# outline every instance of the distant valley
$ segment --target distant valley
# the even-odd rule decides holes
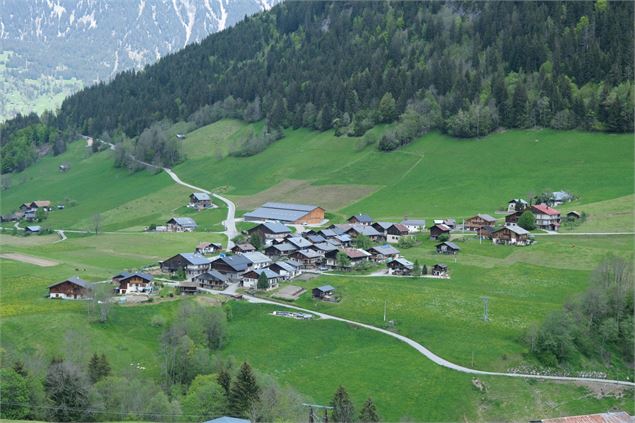
[[[178,50],[191,43],[198,42],[210,34],[225,29],[247,16],[272,7],[280,0],[140,0],[120,1],[98,0],[0,0],[0,38],[2,46],[0,53],[0,81],[6,87],[4,101],[0,102],[0,122],[19,113],[40,112],[59,106],[64,97],[90,84],[107,80],[119,72],[133,68],[139,69],[165,55]]]

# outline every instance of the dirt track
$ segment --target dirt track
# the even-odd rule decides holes
[[[4,258],[7,259],[21,262],[36,265],[42,267],[50,267],[58,265],[59,263],[55,261],[27,255],[18,253],[3,253],[5,254],[0,254],[0,258]]]

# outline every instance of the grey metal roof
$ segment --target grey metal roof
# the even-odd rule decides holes
[[[189,262],[190,264],[195,265],[200,265],[209,264],[211,261],[207,258],[198,254],[192,253],[180,253],[179,255]]]
[[[446,245],[451,248],[456,250],[460,250],[460,247],[454,243],[449,241],[445,241],[447,242],[444,242],[437,245]]]
[[[408,260],[407,260],[404,258],[398,258],[391,260],[391,263],[396,262],[409,269],[413,269],[414,268],[414,264]]]
[[[251,263],[243,254],[237,254],[237,255],[221,257],[217,260],[221,260],[232,268],[237,271],[242,271],[247,269]]]
[[[337,235],[335,238],[340,241],[343,242],[351,242],[352,240],[351,236],[347,234],[340,234],[342,235]]]
[[[293,259],[288,259],[284,261],[284,262],[290,265],[295,267],[296,269],[301,267],[302,265],[301,263]]]
[[[276,265],[284,270],[288,272],[295,272],[296,268],[296,267],[284,261],[280,261],[273,263],[272,266],[275,265]]]
[[[304,238],[300,237],[290,237],[286,240],[290,243],[298,247],[299,248],[307,248],[311,246],[312,244],[310,241]]]
[[[390,255],[399,254],[399,250],[390,245],[386,244],[387,245],[382,245],[371,247],[368,251],[372,250],[380,254],[385,255]]]
[[[372,222],[372,218],[369,215],[361,213],[359,213],[357,214],[352,216],[347,220],[350,220],[354,218],[359,222],[371,223]]]
[[[322,256],[321,254],[313,250],[307,249],[303,250],[300,250],[295,253],[297,253],[302,255],[307,258],[311,259],[312,258],[317,258]]]
[[[552,198],[557,201],[563,201],[568,200],[572,198],[572,196],[570,193],[563,191],[557,191],[552,193]]]
[[[295,245],[294,245],[287,242],[279,244],[278,244],[271,246],[281,252],[289,252],[294,251],[298,249]]]
[[[122,272],[121,274],[116,276],[121,276],[121,279],[124,280],[133,277],[139,277],[150,282],[151,281],[153,280],[153,276],[149,274],[140,272],[128,273],[130,272]]]
[[[281,276],[269,268],[265,268],[263,269],[259,269],[254,271],[259,275],[261,275],[263,272],[267,277],[269,279],[271,279],[280,277]]]
[[[179,226],[188,227],[196,227],[197,225],[193,218],[187,217],[173,217],[172,219],[168,220],[168,223],[173,222],[179,225]]]
[[[195,278],[197,279],[208,280],[215,280],[219,281],[226,282],[226,276],[214,269],[196,276]]]
[[[331,229],[324,229],[320,231],[321,235],[327,238],[335,237],[338,233]]]
[[[496,218],[492,217],[491,215],[485,214],[478,214],[477,216],[484,220],[489,221],[496,221]]]
[[[405,225],[408,226],[425,226],[426,222],[425,220],[409,219],[405,219],[400,222],[400,223]]]
[[[378,236],[382,235],[381,233],[377,231],[374,227],[370,226],[362,225],[353,225],[353,230],[359,234],[361,234],[367,236]]]
[[[307,235],[306,238],[310,241],[315,244],[325,242],[326,240],[323,236],[319,235]]]
[[[333,286],[329,285],[323,285],[325,286],[321,286],[314,289],[316,289],[322,292],[327,292],[334,291],[335,289]]]
[[[327,251],[325,252],[332,251],[339,249],[334,245],[328,242],[320,242],[322,243],[317,243],[313,245],[316,248],[322,251]]]
[[[191,194],[195,197],[196,200],[200,201],[211,200],[209,194],[201,192],[195,192]]]
[[[292,203],[268,202],[261,206],[262,208],[266,208],[286,210],[302,211],[308,213],[319,207],[315,205],[298,204]]]
[[[73,276],[63,281],[52,284],[47,287],[50,288],[61,284],[67,282],[89,289],[93,286],[90,284],[77,276]]]
[[[288,227],[283,224],[279,222],[265,222],[260,225],[268,229],[270,232],[275,233],[290,233],[291,231]]]
[[[515,233],[518,235],[526,235],[530,233],[530,232],[521,227],[517,225],[507,225],[505,226],[500,228],[494,231],[494,232],[498,232],[506,228]]]
[[[37,225],[32,225],[34,226],[27,226],[26,229],[31,232],[39,232],[41,230],[41,226]]]
[[[375,224],[379,226],[383,229],[386,230],[395,223],[391,222],[376,222]]]
[[[243,217],[248,220],[250,219],[269,220],[274,220],[286,222],[294,222],[306,215],[308,212],[303,211],[289,210],[270,208],[260,207],[253,211],[245,214]]]
[[[246,252],[241,255],[244,257],[252,263],[256,264],[269,263],[272,261],[269,257],[262,253],[257,251],[253,251],[255,252]]]

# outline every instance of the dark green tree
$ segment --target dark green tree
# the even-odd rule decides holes
[[[257,288],[261,290],[265,290],[269,289],[269,281],[264,271],[262,272],[261,272],[258,278],[257,284]]]
[[[527,210],[525,210],[521,215],[518,220],[518,225],[521,227],[526,230],[533,230],[536,228],[535,221],[535,217],[531,211]]]
[[[227,398],[229,399],[230,395],[231,385],[231,374],[226,370],[228,369],[222,368],[218,374],[217,381],[218,383],[223,389]]]
[[[80,368],[70,363],[60,360],[54,360],[49,367],[44,382],[44,387],[48,398],[51,403],[49,411],[49,418],[55,421],[65,422],[66,421],[85,421],[88,415],[89,400],[88,396],[89,386],[87,378]]]
[[[359,420],[362,423],[371,423],[380,421],[379,417],[377,413],[376,407],[372,399],[368,398],[365,402],[360,413]]]
[[[260,398],[260,388],[250,365],[245,361],[241,366],[238,374],[234,380],[231,389],[229,401],[229,408],[233,416],[246,416],[252,406],[256,404]]]
[[[351,401],[348,393],[343,386],[339,386],[332,400],[331,405],[333,407],[332,414],[332,418],[334,422],[339,423],[352,423],[355,419],[355,414],[354,407]]]
[[[28,383],[26,378],[12,369],[5,368],[0,370],[0,417],[4,419],[18,420],[22,420],[27,418],[30,412],[30,392]]]

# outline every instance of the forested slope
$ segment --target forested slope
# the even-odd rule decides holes
[[[500,127],[546,127],[624,132],[633,130],[633,50],[633,2],[588,2],[293,2],[282,4],[170,56],[144,70],[123,72],[110,83],[90,87],[66,99],[51,124],[61,130],[71,129],[94,135],[121,130],[132,138],[159,119],[186,120],[204,106],[217,104],[223,115],[247,116],[251,119],[268,118],[269,128],[304,126],[324,130],[334,127],[340,132],[359,135],[376,123],[400,120],[401,126],[379,145],[385,151],[399,147],[430,128],[438,128],[460,137],[478,136]],[[6,124],[4,140],[10,139],[20,125],[18,120]],[[3,166],[3,171],[12,171],[12,166]]]

